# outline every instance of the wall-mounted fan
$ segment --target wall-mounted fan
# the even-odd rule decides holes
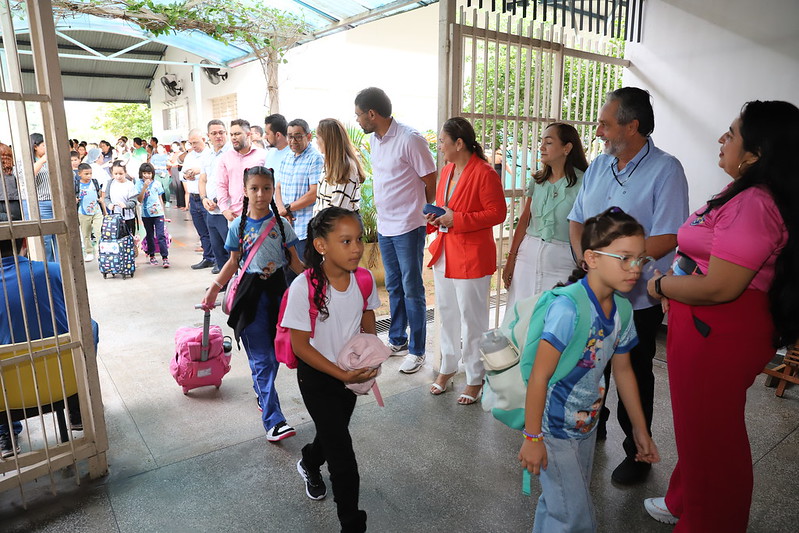
[[[161,83],[165,90],[168,96],[175,97],[183,92],[183,88],[179,86],[179,82],[174,74],[166,74],[160,78]]]
[[[215,85],[219,84],[221,80],[222,81],[227,79],[229,73],[221,73],[221,69],[213,66],[209,66],[207,67],[203,67],[203,71],[210,82]],[[202,60],[201,62],[202,64],[213,65],[210,61],[206,60]]]

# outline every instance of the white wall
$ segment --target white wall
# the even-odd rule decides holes
[[[393,101],[394,116],[420,130],[437,129],[438,5],[430,6],[377,21],[326,37],[292,49],[286,56],[288,62],[279,66],[280,112],[289,119],[304,118],[314,129],[321,119],[328,117],[337,118],[346,124],[355,124],[353,101],[358,91],[369,86],[382,87]],[[212,117],[211,98],[237,92],[239,116],[261,126],[268,112],[264,75],[259,63],[255,61],[233,69],[225,69],[229,78],[214,86],[201,75],[202,113],[196,114],[190,66],[167,66],[166,71],[176,74],[184,90],[177,101],[190,107],[190,126],[203,128]],[[165,131],[161,128],[166,96],[159,80],[166,69],[162,66],[156,71],[151,98],[155,137],[167,142],[177,138],[186,139],[187,131]],[[180,50],[168,48],[164,60],[198,62],[200,58]]]
[[[645,88],[653,94],[656,127],[653,137],[658,146],[678,157],[684,166],[689,183],[691,209],[697,208],[730,180],[717,166],[719,147],[717,140],[748,100],[786,100],[799,106],[799,3],[795,0],[648,0],[645,4],[642,44],[628,44],[626,56],[634,65],[624,74],[624,84]]]

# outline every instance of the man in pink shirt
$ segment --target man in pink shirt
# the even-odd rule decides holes
[[[250,123],[243,119],[232,120],[229,132],[233,149],[226,152],[221,156],[217,177],[217,203],[226,219],[230,222],[240,215],[242,210],[244,192],[243,177],[244,170],[256,166],[263,166],[265,161],[266,153],[264,149],[253,146],[250,139]]]

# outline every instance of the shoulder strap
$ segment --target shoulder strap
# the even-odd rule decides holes
[[[633,312],[632,305],[628,299],[615,292],[614,294],[614,299],[617,311],[619,313],[621,320],[621,330],[618,335],[623,334],[627,329],[633,316]]]
[[[98,182],[95,178],[92,178],[97,194],[99,194],[100,190],[100,186]]]
[[[371,294],[373,286],[373,278],[371,272],[367,269],[359,266],[354,273],[364,301],[363,310],[365,311],[367,307],[369,298]]]
[[[309,311],[311,326],[311,333],[310,337],[313,338],[315,333],[315,325],[319,312],[314,301],[314,289],[310,274],[310,269],[306,269],[303,273],[306,279],[308,288]],[[322,296],[324,297],[324,286],[321,288],[322,292]]]
[[[258,238],[248,252],[244,263],[241,268],[242,272],[245,272],[253,258],[268,234],[275,225],[275,218],[273,217],[266,225],[262,230]],[[242,214],[243,217],[247,215]]]

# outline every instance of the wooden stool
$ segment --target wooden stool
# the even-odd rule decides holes
[[[772,369],[767,367],[762,372],[777,379],[776,396],[782,398],[786,386],[788,382],[795,384],[799,384],[799,345],[793,345],[788,348],[784,357],[783,363]]]

